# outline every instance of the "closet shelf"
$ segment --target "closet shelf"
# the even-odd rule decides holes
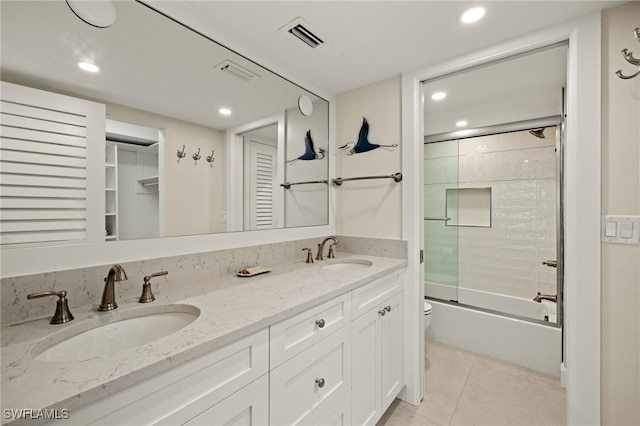
[[[157,176],[152,176],[147,178],[139,179],[138,182],[143,186],[151,186],[158,185],[159,183],[159,177]]]

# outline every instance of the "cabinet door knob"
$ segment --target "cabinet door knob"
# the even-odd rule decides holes
[[[317,326],[321,329],[325,326],[325,322],[324,319],[319,319],[321,320],[316,320],[316,322],[315,322]]]
[[[322,378],[316,378],[315,381],[319,388],[323,388],[325,384],[325,380]]]
[[[384,316],[386,313],[385,309],[380,309],[382,310],[378,311],[379,315]]]
[[[391,310],[391,306],[386,306],[384,309],[388,312],[392,311]]]

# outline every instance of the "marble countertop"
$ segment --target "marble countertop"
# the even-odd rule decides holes
[[[180,365],[222,346],[354,289],[373,280],[406,267],[407,260],[339,253],[336,260],[354,258],[370,260],[374,265],[364,268],[341,270],[322,269],[322,265],[333,260],[309,264],[299,261],[271,266],[272,272],[248,278],[232,275],[198,282],[178,283],[154,291],[156,301],[149,304],[139,304],[136,297],[120,300],[116,289],[117,310],[109,312],[97,312],[97,304],[73,311],[74,321],[61,325],[49,325],[50,316],[3,326],[1,331],[2,409],[66,409],[70,411],[98,400],[166,370]],[[65,333],[65,326],[80,324],[83,320],[103,316],[107,321],[113,316],[126,317],[127,312],[152,305],[161,306],[162,305],[183,304],[195,306],[201,311],[199,317],[186,327],[164,338],[113,355],[68,362],[36,362],[29,353],[37,343],[53,338],[51,333]]]

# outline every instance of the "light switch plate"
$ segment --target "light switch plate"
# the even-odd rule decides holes
[[[640,244],[640,216],[604,215],[606,216],[602,216],[601,229],[601,241],[607,243],[634,245]],[[611,231],[615,228],[615,232]]]

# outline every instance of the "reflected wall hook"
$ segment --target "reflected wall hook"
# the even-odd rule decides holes
[[[194,153],[192,156],[192,158],[196,161],[201,159],[200,150],[200,148],[199,147],[197,153]]]
[[[210,163],[211,164],[215,161],[214,154],[215,151],[213,149],[211,155],[206,157],[206,161]]]
[[[636,72],[630,75],[624,75],[621,70],[616,71],[617,76],[622,79],[631,79],[639,75],[640,75],[640,60],[634,57],[632,52],[625,48],[621,52],[625,60],[632,65],[636,66],[637,68]],[[634,36],[639,43],[640,41],[640,27],[634,29]]]
[[[183,145],[182,151],[178,150],[177,153],[177,157],[180,159],[185,157],[186,156],[185,149],[185,145]]]

